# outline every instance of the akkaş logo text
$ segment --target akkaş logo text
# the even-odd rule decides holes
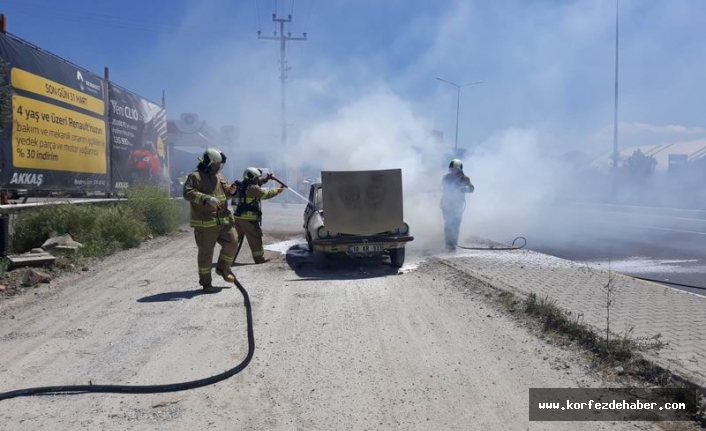
[[[43,174],[20,173],[14,172],[10,184],[30,185],[41,186],[43,182]]]

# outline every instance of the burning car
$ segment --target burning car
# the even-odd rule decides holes
[[[310,185],[308,198],[309,202],[304,212],[304,230],[309,250],[313,252],[315,264],[319,268],[325,266],[327,256],[333,254],[351,257],[366,257],[371,258],[388,256],[393,267],[400,268],[405,262],[405,245],[414,239],[410,234],[410,229],[403,217],[401,170],[395,170],[322,172],[322,180]]]

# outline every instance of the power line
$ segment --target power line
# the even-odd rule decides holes
[[[309,7],[308,11],[305,15],[304,24],[303,29],[305,30],[308,28],[309,20],[311,16],[311,12],[313,7],[314,0],[309,0]]]
[[[187,26],[168,23],[125,16],[112,15],[93,12],[88,12],[76,10],[33,5],[31,4],[24,4],[20,6],[12,6],[20,12],[25,12],[34,11],[31,13],[47,16],[68,16],[82,18],[87,18],[103,22],[109,22],[119,24],[129,24],[146,25],[155,26],[153,25],[175,28],[186,28]]]
[[[157,22],[135,20],[114,16],[95,14],[87,14],[74,11],[59,10],[53,11],[39,11],[19,10],[10,9],[10,13],[43,17],[58,18],[64,21],[69,21],[83,24],[122,29],[152,32],[166,31],[169,32],[176,32],[190,29],[199,33],[222,37],[225,33],[212,32],[199,27],[179,25]]]
[[[256,6],[256,17],[258,25],[258,26],[257,30],[260,31],[261,29],[260,17],[259,6],[259,0],[255,0]]]

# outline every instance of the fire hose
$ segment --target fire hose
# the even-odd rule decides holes
[[[510,247],[497,247],[493,246],[485,247],[474,247],[456,246],[459,248],[469,250],[514,250],[521,249],[525,247],[527,243],[526,238],[519,236],[514,239]],[[521,239],[525,242],[520,246],[515,246],[515,242],[519,239]]]
[[[285,188],[289,188],[285,183],[280,180],[270,173],[266,176],[266,180],[272,179],[273,180],[280,184],[281,186]]]
[[[86,385],[73,385],[38,387],[16,390],[0,393],[0,401],[18,397],[53,394],[108,393],[139,394],[174,392],[189,390],[214,384],[229,378],[245,369],[253,357],[255,345],[253,329],[252,314],[248,293],[238,280],[235,280],[235,284],[243,296],[247,319],[248,352],[244,360],[234,367],[219,374],[204,378],[180,383],[149,385],[107,385],[90,383]]]
[[[15,390],[0,393],[0,401],[20,397],[55,394],[108,393],[141,394],[176,392],[194,389],[214,384],[227,379],[241,372],[250,362],[254,354],[255,345],[252,316],[252,311],[248,293],[237,279],[233,282],[239,290],[243,297],[246,311],[247,325],[248,352],[243,361],[232,368],[219,374],[204,378],[190,381],[167,384],[145,385],[116,385],[94,384],[89,379],[89,384],[36,387]],[[233,262],[235,262],[243,243],[244,237],[240,237],[238,247]],[[284,183],[272,175],[267,176],[276,181],[284,187],[289,188]]]

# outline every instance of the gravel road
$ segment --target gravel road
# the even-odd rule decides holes
[[[89,394],[19,398],[0,402],[0,430],[469,430],[654,429],[648,423],[564,422],[528,422],[528,387],[596,387],[601,385],[576,353],[543,342],[516,320],[494,308],[468,278],[433,258],[400,275],[387,264],[342,263],[329,270],[315,270],[308,254],[294,244],[286,255],[271,251],[272,263],[254,266],[245,245],[233,270],[251,295],[256,346],[253,360],[243,372],[221,383],[191,391],[143,395]],[[26,294],[0,302],[0,391],[37,386],[68,384],[158,384],[185,381],[220,373],[240,362],[247,354],[246,321],[242,295],[233,287],[212,295],[199,294],[196,272],[196,250],[190,230],[111,257],[87,273],[66,276]],[[299,206],[284,208],[273,205],[266,209],[268,244],[302,237]]]

